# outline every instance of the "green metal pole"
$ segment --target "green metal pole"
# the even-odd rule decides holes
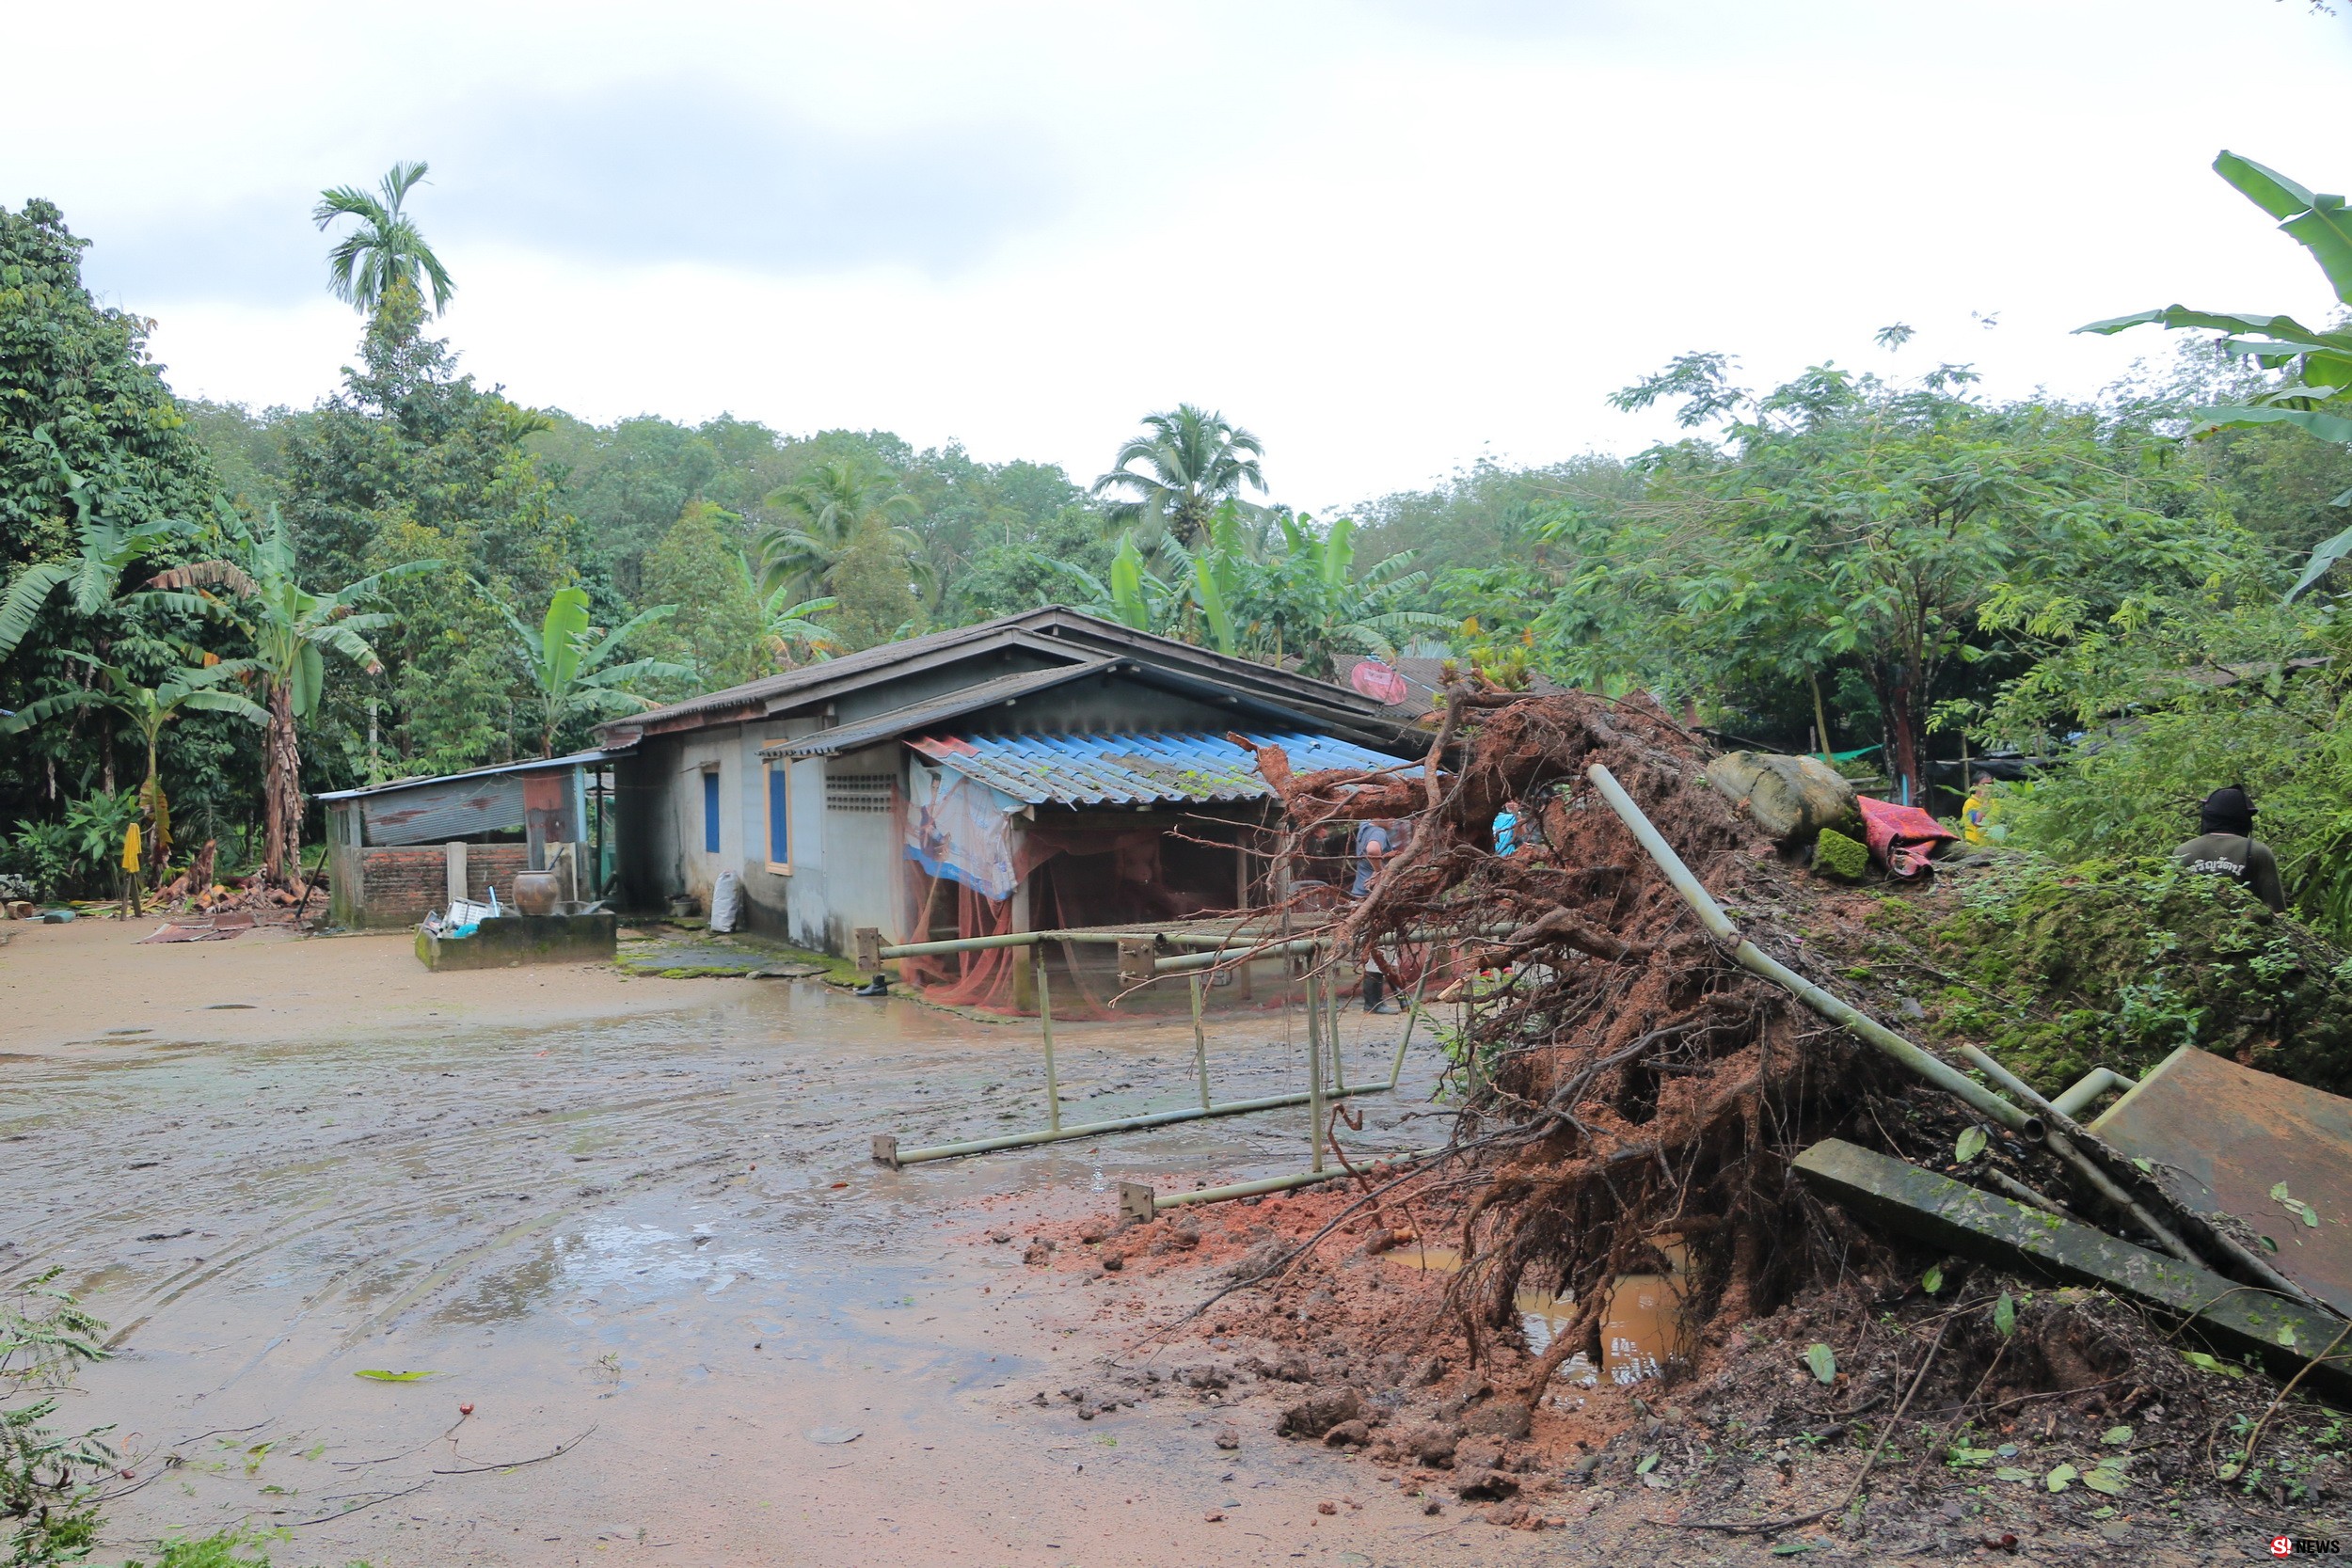
[[[908,1149],[898,1149],[893,1139],[888,1156],[877,1151],[878,1163],[901,1166],[955,1157],[1019,1148],[1128,1132],[1148,1130],[1186,1121],[1295,1107],[1310,1102],[1310,1094],[1295,1092],[1212,1105],[1205,1111],[1192,1106],[1093,1122],[1066,1124],[1057,1130],[1043,1130]],[[1356,1091],[1353,1097],[1386,1092],[1375,1086]]]
[[[1190,997],[1193,1030],[1195,1037],[1197,1076],[1201,1107],[1205,1112],[1212,1103],[1205,1054],[1205,1037],[1203,1025],[1204,982],[1202,977],[1197,974],[1190,978]]]
[[[1343,1046],[1340,1032],[1341,1005],[1338,988],[1327,974],[1325,985],[1326,1032],[1332,1063],[1332,1081],[1335,1091],[1342,1096],[1347,1093]]]
[[[1394,1055],[1389,1087],[1394,1091],[1400,1079],[1402,1065],[1417,1022],[1422,996],[1431,972],[1434,967],[1434,949],[1431,958],[1424,961],[1422,973],[1407,1008],[1407,1020],[1403,1036]]]
[[[1048,1105],[1048,1130],[1057,1134],[1060,1130],[1058,1088],[1051,1008],[1049,969],[1042,947],[1037,949],[1033,963],[1033,974],[1040,1006]]]
[[[1325,1106],[1323,1062],[1317,971],[1310,969],[1304,979],[1308,1029],[1309,1103],[1311,1117],[1311,1170],[1320,1173],[1325,1167],[1323,1144]]]

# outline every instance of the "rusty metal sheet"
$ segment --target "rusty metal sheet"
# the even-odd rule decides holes
[[[479,776],[464,776],[364,797],[359,800],[368,844],[379,846],[403,846],[437,843],[488,832],[522,828],[525,818],[522,775],[510,772]]]
[[[2176,1051],[2090,1127],[2127,1155],[2153,1163],[2156,1178],[2179,1201],[2202,1212],[2233,1214],[2276,1246],[2262,1249],[2281,1274],[2339,1312],[2352,1314],[2352,1101],[2309,1087],[2190,1046]]]

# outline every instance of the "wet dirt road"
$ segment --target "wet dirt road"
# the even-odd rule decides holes
[[[891,1172],[867,1158],[875,1132],[925,1142],[1038,1125],[1042,1076],[1034,1029],[977,1023],[906,1003],[856,1001],[812,981],[620,980],[607,969],[554,968],[427,977],[395,936],[136,948],[136,928],[24,927],[0,958],[0,1265],[14,1276],[55,1263],[113,1330],[118,1356],[87,1372],[67,1418],[115,1424],[141,1484],[109,1511],[108,1543],[128,1551],[170,1528],[287,1527],[280,1564],[819,1563],[1089,1563],[1512,1561],[1535,1544],[1507,1531],[1441,1531],[1359,1466],[1248,1427],[1238,1453],[1213,1447],[1221,1412],[1172,1397],[1082,1423],[1049,1391],[1105,1375],[1101,1358],[1133,1338],[1100,1319],[1116,1281],[1085,1291],[1021,1266],[1019,1246],[987,1240],[1034,1219],[1111,1214],[1120,1179],[1184,1185],[1299,1168],[1306,1114],[1287,1110]],[[1187,1101],[1192,1036],[1175,1022],[1058,1027],[1065,1116],[1079,1120]],[[1304,1068],[1277,1014],[1222,1022],[1210,1048],[1220,1098],[1302,1087]],[[1362,1147],[1404,1148],[1428,1135],[1399,1117],[1426,1097],[1435,1053],[1416,1043],[1398,1104],[1373,1100]],[[1399,1022],[1349,1014],[1350,1076],[1385,1078]]]

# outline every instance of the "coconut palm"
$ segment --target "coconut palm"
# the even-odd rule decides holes
[[[768,504],[785,513],[785,521],[761,526],[752,543],[758,569],[755,594],[765,600],[785,590],[794,594],[813,594],[830,588],[834,569],[864,530],[879,531],[898,546],[917,573],[922,543],[906,524],[920,514],[919,502],[898,488],[897,480],[870,459],[855,455],[820,463],[796,482],[768,497]]]
[[[29,563],[15,576],[0,607],[0,658],[6,658],[24,638],[54,594],[63,587],[74,612],[92,617],[115,602],[125,572],[170,539],[188,531],[186,523],[173,518],[129,525],[112,515],[110,509],[67,464],[48,427],[35,427],[32,439],[46,448],[67,501],[76,516],[77,553],[64,560]]]
[[[439,561],[408,562],[329,593],[311,592],[297,581],[295,554],[287,524],[273,507],[264,529],[256,533],[224,499],[218,506],[219,557],[165,571],[149,583],[167,605],[185,612],[221,614],[246,633],[255,652],[249,663],[264,683],[268,721],[263,749],[266,880],[284,885],[290,848],[297,848],[303,808],[297,724],[315,710],[325,685],[326,655],[330,652],[372,673],[381,673],[381,661],[362,635],[390,623],[390,614],[358,610],[385,581],[439,568]]]
[[[1224,501],[1237,499],[1245,484],[1263,494],[1266,487],[1260,466],[1263,449],[1256,436],[1228,421],[1221,414],[1183,404],[1173,410],[1144,416],[1145,434],[1132,438],[1119,450],[1112,469],[1098,478],[1091,488],[1093,496],[1119,495],[1108,511],[1115,524],[1152,524],[1189,547],[1204,537],[1211,517]]]
[[[375,194],[347,184],[324,191],[312,215],[322,232],[341,217],[358,218],[358,225],[341,238],[329,254],[331,292],[364,313],[373,312],[397,282],[422,295],[429,281],[435,313],[441,314],[454,287],[453,279],[404,207],[406,195],[424,179],[429,165],[420,162],[395,164],[380,182]]]
[[[543,757],[552,757],[558,729],[573,717],[610,717],[660,705],[656,701],[626,690],[628,682],[642,678],[691,678],[696,673],[691,666],[644,657],[617,664],[610,662],[628,640],[643,629],[675,613],[676,605],[655,606],[611,630],[591,626],[587,593],[569,586],[553,594],[540,628],[534,632],[505,606],[500,608],[516,638],[517,647],[541,709]]]
[[[98,678],[97,686],[38,700],[0,725],[0,734],[12,734],[63,713],[78,711],[89,706],[110,707],[128,720],[145,743],[146,775],[136,798],[153,826],[146,849],[151,864],[160,870],[167,858],[170,829],[168,800],[160,780],[158,755],[160,734],[185,711],[225,712],[261,727],[268,722],[268,711],[242,694],[220,689],[224,683],[246,674],[251,666],[244,660],[176,669],[152,687],[144,686],[128,671],[70,649],[63,656],[89,665]]]

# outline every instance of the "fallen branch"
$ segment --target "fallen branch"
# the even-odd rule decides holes
[[[597,1430],[599,1424],[595,1424],[576,1437],[546,1453],[523,1460],[452,1468],[437,1468],[433,1473],[437,1476],[460,1475],[509,1470],[546,1462],[567,1453]]]

